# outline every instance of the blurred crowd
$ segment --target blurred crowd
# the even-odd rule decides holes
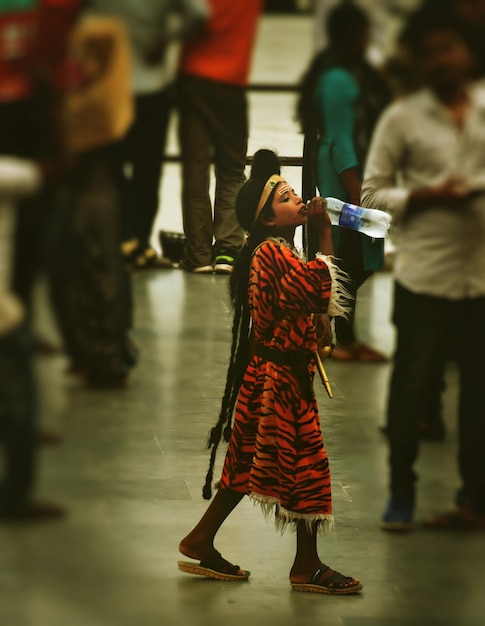
[[[245,236],[235,217],[234,199],[245,178],[249,128],[247,90],[257,26],[264,10],[275,10],[275,2],[216,0],[7,0],[0,4],[0,431],[5,451],[3,477],[0,486],[0,519],[38,519],[62,516],[62,508],[33,499],[36,449],[42,434],[37,418],[39,401],[31,362],[37,350],[53,349],[33,334],[34,288],[40,274],[46,277],[50,304],[68,362],[68,373],[94,389],[125,387],[140,355],[130,335],[133,324],[132,276],[135,270],[177,268],[197,274],[229,274]],[[396,0],[389,2],[318,0],[305,7],[314,13],[316,55],[302,78],[298,114],[305,140],[304,169],[308,199],[315,193],[361,204],[361,199],[390,212],[404,158],[379,180],[382,152],[392,153],[393,146],[376,146],[376,129],[385,110],[425,87],[433,87],[454,64],[439,47],[422,51],[403,26],[416,10],[449,16],[466,41],[471,60],[457,69],[456,85],[480,81],[485,70],[485,2],[481,0]],[[176,255],[157,251],[151,244],[157,212],[169,122],[175,111],[181,162],[183,232]],[[359,287],[384,264],[383,243],[343,229],[334,230],[334,249],[350,279],[350,289],[357,304]],[[430,346],[429,359],[436,377],[425,385],[431,393],[398,389],[395,403],[414,397],[407,411],[426,405],[418,421],[421,431],[443,434],[440,410],[445,355]],[[334,358],[358,361],[383,361],[387,358],[357,340],[353,324],[354,310],[350,320],[336,319]],[[463,200],[459,178],[467,174],[455,162],[435,164],[424,187],[442,192],[438,201],[448,205]],[[412,479],[394,471],[395,501],[387,520],[391,525],[397,510],[413,510]],[[407,462],[416,455],[414,433],[402,430],[394,407],[387,430],[394,456],[404,454],[396,442],[399,438],[408,440]],[[450,294],[429,290],[439,273],[417,292],[448,301]],[[469,507],[484,485],[475,485],[459,502]],[[467,292],[459,300],[484,300],[480,288],[471,299]],[[477,138],[476,154],[485,155],[485,145]],[[422,69],[434,60],[433,78]],[[307,104],[316,94],[321,110]],[[455,234],[452,226],[439,244]],[[390,191],[387,197],[377,195],[384,187]],[[211,193],[211,171],[215,177],[215,190]]]

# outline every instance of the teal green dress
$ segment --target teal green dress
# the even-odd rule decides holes
[[[322,120],[322,130],[317,150],[317,184],[319,192],[322,197],[332,196],[344,200],[348,200],[347,192],[339,177],[340,172],[356,167],[361,173],[362,165],[359,161],[355,145],[355,136],[358,124],[358,104],[361,92],[359,85],[351,73],[342,67],[334,66],[323,72],[316,82],[315,91],[316,105]],[[382,268],[384,261],[384,240],[371,238],[362,234],[363,266],[365,270],[374,271]],[[340,227],[332,227],[334,248],[337,252],[341,230]]]

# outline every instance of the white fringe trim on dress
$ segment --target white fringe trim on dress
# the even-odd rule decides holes
[[[334,524],[334,516],[331,514],[307,514],[290,511],[281,506],[278,499],[251,492],[249,496],[253,502],[261,507],[264,517],[271,521],[273,514],[276,528],[282,535],[289,525],[293,525],[304,520],[309,531],[314,531],[316,522],[318,525],[318,531],[323,534],[333,533],[335,529]]]
[[[329,270],[331,278],[331,294],[327,314],[332,317],[343,317],[348,318],[350,314],[351,308],[350,301],[353,297],[344,286],[344,283],[349,282],[350,278],[348,274],[336,265],[335,261],[335,257],[324,255],[318,251],[316,258],[323,260],[327,266]]]

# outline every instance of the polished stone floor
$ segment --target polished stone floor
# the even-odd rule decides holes
[[[359,596],[342,598],[292,592],[287,579],[296,540],[290,531],[281,537],[257,507],[244,500],[220,532],[217,546],[230,559],[253,572],[248,583],[223,583],[183,574],[176,569],[178,540],[194,525],[207,505],[200,495],[209,456],[204,448],[206,436],[217,414],[224,383],[230,333],[226,276],[195,276],[178,270],[156,270],[135,274],[136,313],[135,336],[143,354],[126,390],[89,391],[64,375],[64,356],[38,357],[37,367],[42,399],[42,424],[60,433],[61,444],[41,448],[37,494],[64,504],[70,513],[65,521],[29,527],[0,527],[0,625],[5,626],[118,626],[246,623],[290,625],[320,623],[349,626],[482,626],[485,622],[484,573],[485,535],[436,533],[420,528],[408,535],[390,535],[377,526],[386,495],[386,445],[377,428],[382,421],[390,364],[349,364],[327,361],[327,368],[335,396],[331,399],[317,386],[324,436],[331,463],[337,534],[320,540],[321,557],[329,564],[362,579],[366,589]],[[450,504],[457,481],[455,458],[455,428],[456,376],[452,367],[448,368],[445,407],[448,436],[444,442],[423,442],[419,464],[420,486],[417,520]],[[385,273],[374,276],[360,291],[357,320],[360,337],[386,353],[392,352],[393,334],[389,321],[391,278]],[[49,331],[48,315],[38,323]]]
[[[70,513],[63,522],[28,527],[0,527],[0,626],[129,626],[228,625],[428,626],[483,626],[485,622],[485,535],[436,533],[419,528],[409,535],[386,535],[378,526],[386,495],[386,443],[378,428],[383,423],[390,364],[347,364],[328,361],[327,368],[335,396],[331,401],[317,385],[324,436],[331,463],[337,534],[319,540],[322,559],[341,571],[363,579],[364,593],[354,597],[334,597],[293,592],[287,580],[296,541],[291,531],[281,537],[256,507],[244,500],[220,532],[217,546],[225,556],[253,573],[247,583],[223,583],[190,576],[177,571],[178,543],[197,521],[207,505],[200,494],[207,467],[206,436],[217,415],[224,384],[230,337],[230,313],[225,276],[196,276],[176,270],[156,270],[134,274],[135,310],[134,336],[141,349],[141,359],[126,390],[91,391],[65,376],[66,359],[61,355],[36,359],[42,405],[42,425],[61,434],[61,444],[40,449],[37,494],[65,505]],[[418,468],[420,477],[417,519],[450,505],[458,479],[456,471],[456,371],[448,367],[445,412],[448,435],[444,442],[423,442]],[[295,82],[311,54],[312,25],[307,18],[283,17],[264,19],[258,39],[253,79]],[[292,117],[294,98],[284,94],[253,94],[250,151],[267,146],[289,155],[301,153],[301,142]],[[391,355],[394,337],[390,322],[391,276],[384,272],[373,277],[360,289],[357,320],[360,339]],[[181,231],[178,165],[167,166],[161,186],[161,206],[154,232],[155,246],[159,228]],[[47,338],[56,338],[40,284],[37,326]],[[291,180],[297,188],[299,172],[288,171]]]

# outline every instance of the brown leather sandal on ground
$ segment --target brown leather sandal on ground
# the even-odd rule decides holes
[[[178,570],[188,573],[203,576],[217,580],[228,581],[243,581],[249,579],[250,572],[245,570],[241,570],[238,565],[234,565],[223,558],[219,552],[211,557],[203,560],[198,564],[186,561],[178,561]]]
[[[348,595],[357,593],[361,591],[363,587],[359,580],[351,577],[344,576],[338,572],[330,570],[329,566],[324,566],[316,571],[312,577],[309,583],[291,583],[292,589],[296,591],[300,591],[317,593],[335,595]],[[326,577],[325,574],[328,570],[332,571]]]

